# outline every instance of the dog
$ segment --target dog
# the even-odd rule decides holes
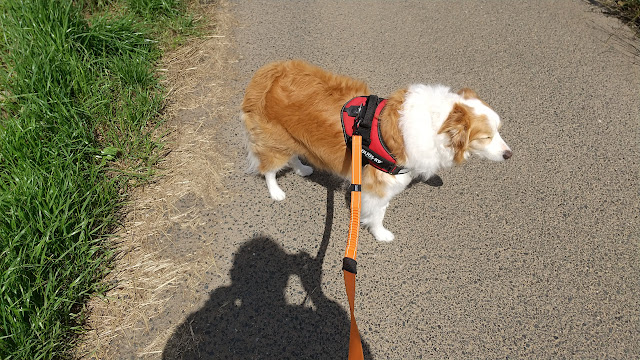
[[[359,80],[329,72],[299,59],[268,64],[257,70],[246,89],[242,105],[242,120],[246,128],[249,170],[263,175],[271,198],[278,201],[285,200],[285,194],[276,181],[277,172],[289,164],[298,175],[307,176],[313,172],[313,168],[302,163],[301,157],[316,168],[350,179],[351,149],[347,146],[340,116],[341,110],[350,99],[371,94],[366,84]],[[463,162],[472,154],[493,161],[502,161],[510,158],[513,153],[498,132],[503,123],[497,113],[468,88],[455,92],[443,85],[414,84],[394,92],[387,99],[378,119],[378,132],[385,147],[404,171],[395,175],[384,172],[367,163],[362,169],[362,199],[361,222],[378,241],[392,241],[395,235],[383,226],[383,219],[390,200],[408,186],[414,178],[427,179],[441,170]]]

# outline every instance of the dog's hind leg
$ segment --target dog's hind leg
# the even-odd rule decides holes
[[[270,196],[273,200],[280,201],[284,200],[286,196],[284,191],[278,186],[276,179],[276,175],[277,171],[269,171],[264,174],[267,186]]]
[[[271,198],[277,201],[285,200],[285,193],[278,185],[276,179],[276,174],[289,162],[293,155],[291,150],[292,145],[288,139],[281,137],[283,132],[278,126],[271,123],[266,119],[258,115],[247,113],[242,113],[241,117],[245,124],[247,129],[248,171],[252,172],[256,171],[264,175],[269,193]]]
[[[248,152],[247,156],[248,168],[248,172],[251,173],[257,172],[264,176],[266,181],[267,187],[271,198],[277,201],[285,200],[285,192],[277,185],[276,176],[279,171],[287,165],[287,163],[291,158],[291,154],[269,147],[261,146],[256,146],[250,143],[247,147]]]
[[[307,176],[312,174],[313,172],[313,168],[309,166],[303,164],[300,160],[297,155],[294,155],[290,160],[289,162],[290,166],[294,169],[295,173],[301,176]]]
[[[258,171],[264,176],[270,196],[273,200],[280,201],[285,199],[285,193],[279,186],[277,183],[276,176],[281,169],[286,166],[288,161],[291,157],[291,154],[285,153],[272,148],[268,149],[263,149],[260,151],[254,153],[258,160]]]
[[[276,169],[274,169],[264,172],[264,174],[267,185],[271,198],[277,201],[284,200],[286,196],[284,192],[277,183],[276,177],[277,173],[283,166],[281,166]],[[309,176],[314,170],[309,166],[302,164],[298,157],[295,155],[289,159],[289,165],[292,167],[296,174],[303,176]],[[271,162],[273,163],[275,157],[271,157]],[[280,155],[276,158],[282,158]]]

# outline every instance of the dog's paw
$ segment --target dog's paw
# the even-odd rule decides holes
[[[300,166],[295,169],[295,173],[303,177],[311,175],[313,172],[313,168],[309,166],[303,165],[301,164]]]
[[[378,228],[371,228],[370,231],[376,240],[383,242],[390,242],[395,239],[394,238],[394,234],[388,230],[382,227]]]
[[[274,189],[270,189],[270,196],[273,200],[277,201],[281,201],[285,199],[286,196],[284,191],[278,188]]]

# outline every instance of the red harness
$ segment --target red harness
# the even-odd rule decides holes
[[[380,132],[379,117],[387,102],[387,99],[381,99],[374,95],[369,96],[362,96],[356,97],[348,101],[343,107],[341,113],[341,119],[345,141],[348,147],[351,147],[351,139],[354,133],[362,136],[362,151],[363,159],[378,170],[394,175],[407,172],[407,170],[397,165],[397,161],[385,145]]]

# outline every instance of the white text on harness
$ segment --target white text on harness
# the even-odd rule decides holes
[[[374,155],[367,151],[363,148],[362,151],[362,153],[366,158],[379,164],[382,163],[382,160],[374,156]]]

